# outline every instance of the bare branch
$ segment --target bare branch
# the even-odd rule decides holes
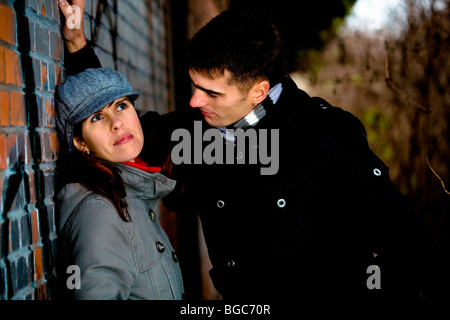
[[[387,42],[386,41],[386,46],[385,67],[385,80],[388,86],[389,87],[390,87],[409,103],[415,106],[421,110],[427,113],[431,113],[431,111],[430,110],[419,103],[412,99],[406,94],[399,89],[393,82],[390,77],[389,60],[389,56]]]
[[[426,160],[429,167],[433,173],[439,180],[443,188],[444,192],[450,195],[450,192],[447,190],[443,181],[440,177],[435,171],[432,167],[429,162],[428,155],[428,151],[426,155]]]

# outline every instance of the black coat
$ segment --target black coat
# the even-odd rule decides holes
[[[210,273],[215,286],[224,298],[267,299],[279,299],[348,300],[353,301],[357,298],[385,297],[394,299],[415,298],[417,294],[416,222],[409,200],[397,190],[390,180],[387,166],[370,150],[364,127],[358,119],[346,111],[332,106],[321,98],[311,98],[297,87],[290,78],[286,76],[279,101],[272,108],[269,99],[263,103],[269,109],[267,114],[253,129],[279,129],[279,169],[276,175],[261,175],[260,164],[173,165],[172,172],[179,192],[171,192],[165,202],[174,208],[188,206],[200,216],[213,268]],[[197,109],[186,112],[174,112],[161,116],[153,112],[146,113],[141,119],[145,137],[145,144],[141,157],[150,164],[158,165],[165,161],[176,142],[171,141],[171,133],[178,128],[185,128],[192,133],[194,121],[202,121],[203,130],[210,129]],[[100,63],[89,45],[75,54],[68,55],[66,62],[68,74],[75,74],[89,67],[100,67]],[[369,289],[367,283],[372,271],[367,269],[376,263],[380,271],[381,289]]]
[[[325,299],[393,296],[397,299],[416,293],[412,288],[414,241],[414,216],[408,201],[391,182],[387,167],[369,148],[364,127],[355,116],[318,98],[311,98],[297,87],[290,78],[286,76],[281,96],[274,107],[268,100],[262,103],[267,106],[267,114],[253,129],[279,130],[279,171],[273,175],[261,175],[261,164],[182,164],[173,166],[173,174],[183,192],[183,197],[170,196],[168,205],[190,203],[191,208],[199,214],[213,268],[210,272],[214,285],[224,298],[264,298],[271,299],[302,298]],[[210,128],[197,109],[182,115],[177,112],[161,116],[156,122],[154,113],[143,117],[143,128],[161,129],[158,135],[170,151],[178,141],[170,141],[170,134],[177,128],[186,128],[194,139],[194,121],[202,121],[203,132]],[[373,271],[367,271],[370,265],[378,265],[381,271],[381,289],[368,289],[367,282]],[[143,159],[152,162],[149,151],[156,149],[144,147]],[[203,148],[210,143],[204,141]]]

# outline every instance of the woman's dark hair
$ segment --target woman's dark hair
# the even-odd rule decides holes
[[[128,205],[125,199],[126,195],[125,184],[120,174],[120,170],[112,163],[104,160],[98,159],[95,155],[86,153],[76,150],[65,158],[60,159],[58,166],[58,186],[60,188],[69,183],[80,183],[89,190],[95,193],[103,196],[111,201],[116,209],[121,219],[126,222],[131,222],[131,217],[128,211]],[[74,125],[74,137],[81,137],[81,131],[82,123]]]

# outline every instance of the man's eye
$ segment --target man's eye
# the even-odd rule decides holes
[[[215,98],[217,97],[217,94],[209,92],[206,92],[208,96],[208,97]]]

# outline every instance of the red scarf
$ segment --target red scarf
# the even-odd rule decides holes
[[[131,161],[123,162],[122,161],[123,164],[131,166],[142,170],[149,173],[160,172],[161,172],[161,167],[154,167],[150,166],[145,162],[139,158],[135,158],[135,162],[129,162]]]

